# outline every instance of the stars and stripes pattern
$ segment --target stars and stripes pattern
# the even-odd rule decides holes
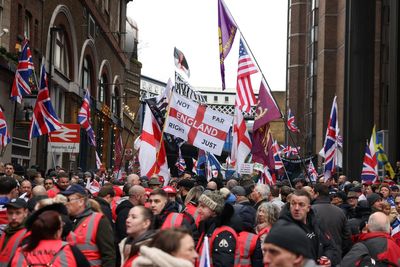
[[[175,166],[177,167],[178,171],[179,176],[181,173],[185,172],[186,168],[186,163],[183,157],[182,156],[181,150],[179,147],[178,152],[177,162],[176,160]]]
[[[316,182],[318,178],[318,174],[316,170],[312,161],[311,159],[310,162],[308,166],[308,174],[310,179],[312,183],[315,183]]]
[[[242,111],[249,112],[251,107],[256,104],[256,99],[253,91],[251,82],[250,75],[258,72],[258,71],[247,51],[241,39],[240,41],[239,52],[238,70],[237,81],[237,90],[236,101],[235,105],[239,107]]]
[[[295,122],[295,118],[292,112],[291,113],[291,109],[288,109],[287,126],[290,131],[295,133],[299,133],[300,132],[298,127],[296,126]]]
[[[377,166],[378,164],[373,142],[371,139],[369,146],[367,141],[366,145],[365,154],[363,162],[363,166],[361,174],[361,178],[362,182],[370,182],[374,183],[376,180],[378,176]]]
[[[324,156],[325,160],[324,175],[324,179],[325,181],[329,179],[335,171],[337,161],[336,157],[337,151],[337,137],[339,129],[338,130],[337,110],[337,106],[336,97],[335,95],[333,102],[330,116],[327,129],[326,134],[324,145]]]
[[[284,167],[284,165],[280,155],[281,152],[278,144],[276,140],[275,139],[272,145],[273,154],[274,158],[275,166],[275,170],[279,170]]]
[[[11,100],[16,101],[21,105],[22,98],[27,95],[31,95],[31,91],[30,78],[34,73],[34,67],[33,63],[32,56],[27,40],[24,40],[22,50],[20,55],[16,72],[14,80],[11,91],[11,97],[10,95]]]
[[[89,141],[90,145],[95,146],[96,146],[96,140],[94,131],[91,125],[90,104],[91,106],[90,94],[89,90],[86,90],[85,96],[80,110],[78,114],[78,123],[80,123],[82,127],[86,132],[89,139]]]
[[[11,138],[9,133],[5,117],[2,109],[0,107],[0,148],[3,148],[7,146],[7,144],[11,142]]]
[[[44,57],[42,61],[41,72],[39,90],[36,102],[34,109],[33,114],[30,130],[30,139],[38,137],[44,135],[61,128],[61,123],[53,107],[50,99],[45,66],[45,60]]]

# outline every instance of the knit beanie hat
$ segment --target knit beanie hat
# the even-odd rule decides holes
[[[370,207],[372,207],[374,203],[381,199],[382,199],[380,195],[376,193],[372,193],[371,195],[367,196],[367,200]]]
[[[292,223],[282,222],[275,223],[266,237],[263,243],[269,243],[285,249],[293,253],[301,255],[308,259],[313,259],[312,247],[311,240],[307,237],[305,232],[298,226]]]
[[[201,195],[199,199],[199,204],[200,202],[202,203],[208,207],[213,211],[214,211],[218,214],[221,214],[223,210],[225,202],[225,200],[222,194],[218,191],[206,191]]]

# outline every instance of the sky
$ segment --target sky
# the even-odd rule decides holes
[[[217,0],[135,0],[128,3],[127,15],[136,21],[139,29],[139,48],[138,53],[139,61],[143,64],[142,75],[164,82],[173,77],[175,69],[173,53],[175,46],[183,52],[187,60],[191,74],[188,82],[196,88],[209,87],[222,88],[219,63],[218,34],[218,5]],[[268,83],[273,91],[285,91],[286,67],[287,8],[287,1],[281,0],[225,0],[225,3],[237,24],[239,29]],[[225,61],[226,82],[227,88],[235,88],[237,72],[239,34],[238,30],[232,49]],[[252,78],[253,88],[257,93],[261,78],[261,74],[254,74]]]

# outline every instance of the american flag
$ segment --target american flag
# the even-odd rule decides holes
[[[95,146],[96,146],[96,140],[94,131],[91,125],[90,114],[90,94],[89,90],[86,90],[85,96],[80,110],[78,114],[78,121],[81,125],[86,131],[87,135],[88,136],[90,145]]]
[[[324,156],[325,160],[324,175],[324,179],[325,181],[329,179],[335,171],[337,161],[336,157],[337,153],[337,137],[339,129],[338,130],[337,110],[337,106],[336,97],[335,95],[333,102],[331,110],[330,118],[328,124],[324,145]]]
[[[308,174],[311,180],[311,182],[315,183],[317,181],[318,175],[318,174],[316,170],[312,161],[311,159],[310,162],[308,166]]]
[[[284,154],[286,158],[287,157],[291,157],[289,156],[293,155],[295,156],[299,154],[298,152],[300,149],[300,147],[298,147],[296,148],[289,145],[287,146],[281,145],[282,151],[281,149],[281,154]]]
[[[7,144],[11,142],[11,138],[9,133],[5,117],[2,109],[0,107],[0,147],[4,148]]]
[[[295,124],[295,118],[293,114],[289,108],[288,111],[287,126],[288,128],[291,132],[298,133],[300,132],[298,127]]]
[[[23,96],[30,95],[31,93],[31,87],[29,79],[34,73],[34,67],[31,52],[27,40],[24,40],[22,50],[20,55],[16,72],[11,92],[11,100],[16,101],[20,104],[22,100]]]
[[[236,101],[235,105],[241,109],[242,111],[249,112],[252,105],[256,105],[256,99],[253,91],[251,82],[250,75],[258,72],[258,71],[251,58],[248,54],[246,49],[241,39],[240,41],[239,54],[238,68],[237,83],[237,92]]]
[[[376,180],[378,176],[377,165],[378,167],[377,159],[373,142],[372,137],[369,146],[367,141],[363,163],[363,167],[362,169],[361,178],[362,182],[370,182],[374,183]]]
[[[278,144],[276,140],[275,140],[272,145],[272,147],[274,158],[275,166],[275,170],[278,170],[284,167],[280,154],[281,152]]]
[[[41,76],[38,95],[34,109],[33,114],[30,130],[30,139],[35,138],[53,131],[60,129],[62,124],[59,119],[51,103],[47,82],[47,76],[45,66],[45,60],[44,57],[42,61],[41,72]]]
[[[181,173],[185,172],[186,168],[186,163],[183,157],[182,156],[180,147],[178,150],[178,154],[177,161],[175,164],[175,166],[176,166],[178,170],[178,174],[183,174]]]

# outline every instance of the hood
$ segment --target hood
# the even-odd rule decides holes
[[[359,239],[361,241],[363,241],[374,238],[379,238],[379,237],[387,239],[389,239],[391,238],[389,234],[384,232],[372,232],[368,233],[364,233],[360,234]]]
[[[117,214],[122,210],[126,209],[130,209],[134,207],[134,206],[129,200],[125,200],[123,201],[117,206],[116,210],[116,214]]]

